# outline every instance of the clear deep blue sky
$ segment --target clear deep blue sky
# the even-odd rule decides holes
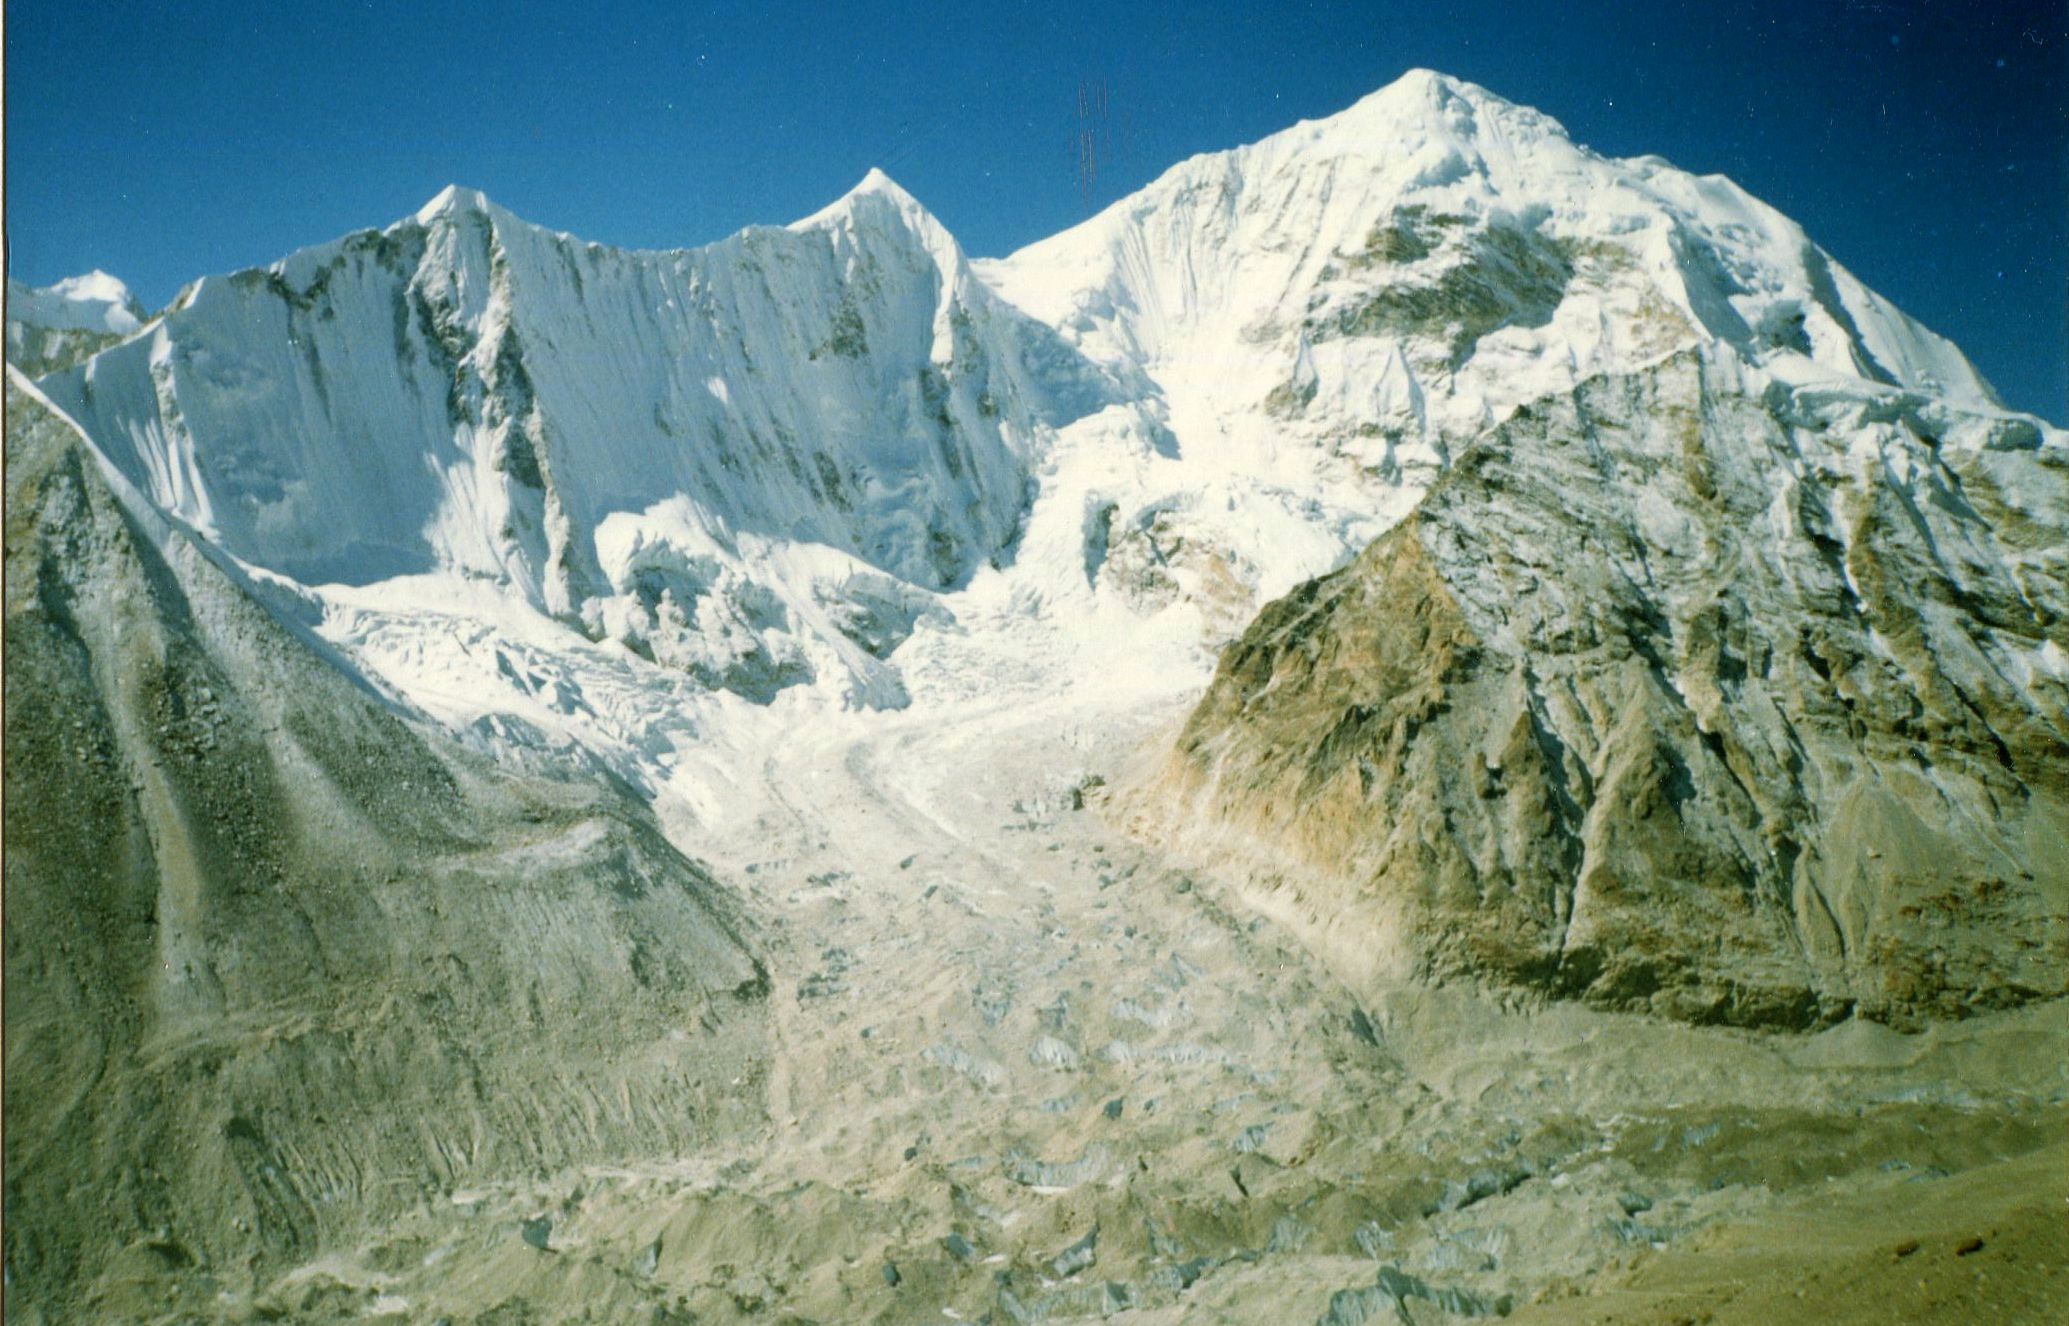
[[[450,181],[477,186],[527,219],[621,246],[681,247],[817,210],[879,164],[929,206],[975,255],[1003,254],[1086,215],[1073,147],[1080,85],[1104,83],[1109,111],[1094,204],[1110,202],[1189,154],[1248,142],[1299,119],[1332,113],[1416,65],[1454,73],[1554,115],[1583,143],[1617,156],[1655,152],[1690,170],[1725,173],[1788,213],[1872,286],[1962,345],[2012,404],[2069,423],[2069,5],[2025,0],[1753,0],[1743,3],[1645,3],[1073,4],[916,5],[553,3],[302,3],[239,0],[16,0],[6,6],[6,219],[15,275],[38,284],[97,265],[122,277],[154,307],[193,276],[267,262],[297,247],[407,214]]]

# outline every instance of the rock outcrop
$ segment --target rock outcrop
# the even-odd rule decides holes
[[[251,587],[195,539],[118,496],[90,448],[23,378],[10,374],[7,411],[5,829],[8,1308],[77,1321],[128,1278],[186,1266],[236,1285],[476,1179],[686,1148],[758,1119],[758,1095],[736,1085],[759,1043],[765,980],[734,903],[662,838],[648,809],[618,787],[510,775],[402,713],[253,598]]]
[[[1162,770],[1135,798],[1145,820],[1232,845],[1254,864],[1255,895],[1355,975],[1463,976],[1700,1021],[1804,1028],[1856,1012],[1905,1026],[2069,991],[2069,452],[2062,433],[1896,389],[1787,388],[1723,350],[1687,353],[1526,406],[1474,444],[1405,520],[1350,565],[1274,603],[1232,647]]]

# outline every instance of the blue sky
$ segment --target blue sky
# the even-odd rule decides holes
[[[14,0],[6,10],[6,221],[15,275],[38,284],[97,265],[122,277],[155,306],[193,276],[267,262],[299,246],[408,214],[449,181],[477,186],[524,217],[606,243],[658,247],[704,243],[752,223],[786,221],[818,209],[878,164],[933,209],[974,255],[1000,254],[1080,220],[1088,210],[1073,151],[1079,88],[1105,88],[1106,141],[1091,205],[1106,204],[1190,153],[1233,146],[1344,106],[1414,66],[1434,66],[1551,113],[1582,142],[1615,155],[1655,152],[1690,170],[1724,172],[1786,212],[1871,285],[1962,345],[2012,404],[2069,423],[2069,6],[2025,0],[1769,0],[1698,5],[1663,3],[1070,4],[919,5],[562,3],[254,3],[249,0]]]

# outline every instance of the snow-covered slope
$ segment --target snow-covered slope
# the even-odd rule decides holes
[[[1179,435],[1197,447],[1222,437],[1246,453],[1297,437],[1391,482],[1424,477],[1462,442],[1518,405],[1601,372],[1628,369],[1689,345],[1719,342],[1791,379],[1821,375],[1915,387],[1979,409],[1998,402],[1960,352],[1861,286],[1789,220],[1722,177],[1689,175],[1656,158],[1609,160],[1574,144],[1554,120],[1458,79],[1416,70],[1337,115],[1298,125],[1248,147],[1192,158],[1082,225],[978,269],[997,289],[1101,359],[1144,366],[1170,397]]]
[[[405,574],[453,574],[503,585],[534,606],[683,665],[708,683],[759,695],[827,671],[872,681],[875,654],[903,635],[923,598],[1009,552],[1028,497],[1030,468],[1048,430],[1100,406],[1116,388],[1050,331],[1005,306],[974,280],[954,242],[909,196],[876,172],[836,205],[788,229],[754,229],[701,251],[630,254],[527,225],[473,192],[450,188],[409,220],[295,254],[272,268],[200,281],[151,333],[43,383],[125,473],[168,511],[242,559],[307,584],[366,584]],[[744,545],[817,546],[809,565],[746,565]]]
[[[139,330],[148,315],[121,281],[97,269],[84,275],[66,278],[47,287],[32,288],[9,277],[6,286],[6,359],[33,377],[69,365]]]
[[[1481,432],[1522,405],[1601,373],[1633,371],[1690,347],[1722,347],[1778,382],[1913,391],[1992,417],[2002,408],[1961,353],[1866,290],[1788,220],[1721,177],[1695,177],[1654,158],[1608,160],[1575,145],[1552,119],[1456,79],[1417,70],[1333,117],[1300,124],[1251,146],[1193,158],[1083,224],[1001,260],[975,263],[979,276],[1104,365],[1150,379],[1143,407],[1175,443],[1175,454],[1128,461],[1125,475],[1088,461],[1060,469],[1055,524],[1081,525],[1095,587],[1154,611],[1170,604],[1198,611],[1211,643],[1224,642],[1258,605],[1345,561],[1410,510],[1431,481]],[[1051,574],[1046,599],[1068,592]]]

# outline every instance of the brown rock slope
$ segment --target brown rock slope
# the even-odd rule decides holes
[[[2055,1146],[1918,1186],[1914,1175],[1829,1186],[1808,1202],[1774,1211],[1757,1221],[1723,1221],[1696,1234],[1686,1245],[1644,1254],[1587,1284],[1547,1292],[1510,1318],[1516,1326],[1902,1326],[1984,1321],[1999,1326],[2056,1326],[2069,1306],[2069,1225],[2060,1214],[2069,1148]]]
[[[1853,1011],[1903,1024],[2063,994],[2069,979],[2069,446],[2023,418],[1970,416],[1898,391],[1789,389],[1691,352],[1529,407],[1483,437],[1410,517],[1347,567],[1273,604],[1229,651],[1167,762],[1133,800],[1144,822],[1251,861],[1254,901],[1291,922],[1356,979],[1472,974],[1601,1005],[1741,1024],[1811,1026]]]
[[[645,809],[617,789],[511,777],[399,716],[267,611],[195,544],[125,507],[74,430],[11,374],[7,407],[5,818],[7,1309],[25,1320],[114,1320],[131,1314],[138,1283],[203,1277],[232,1292],[467,1181],[631,1155],[670,1154],[749,1121],[753,1088],[735,1087],[759,1034],[763,977],[717,887],[662,839]]]

